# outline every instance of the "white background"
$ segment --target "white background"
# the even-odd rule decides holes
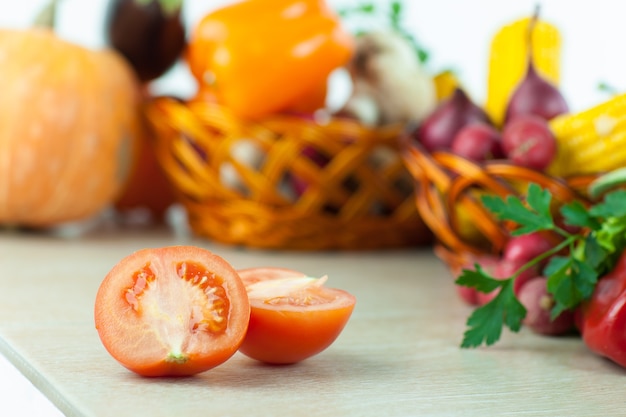
[[[492,36],[500,26],[533,12],[537,0],[465,0],[405,0],[406,12],[404,24],[432,54],[429,68],[433,71],[451,67],[459,74],[462,83],[478,103],[485,99],[489,43]],[[541,4],[543,18],[559,27],[563,37],[562,78],[561,88],[573,110],[581,110],[607,98],[597,87],[599,82],[605,82],[620,90],[626,90],[626,22],[626,3],[619,0],[544,0]],[[65,39],[90,47],[99,48],[104,46],[104,16],[108,0],[61,0],[56,33]],[[60,416],[59,412],[51,405],[4,359],[0,357],[0,414],[15,416]],[[1,0],[0,27],[26,28],[45,2],[44,0]],[[179,64],[155,84],[155,91],[183,96],[193,93],[195,86],[183,64]],[[229,0],[186,0],[184,11],[185,21],[189,28],[205,13]],[[330,5],[339,7],[358,3],[350,0],[331,0]],[[386,4],[381,0],[376,3]]]
[[[433,71],[450,67],[457,71],[463,84],[475,100],[481,104],[486,94],[486,84],[489,42],[494,33],[501,25],[532,13],[536,4],[540,3],[543,17],[559,28],[563,37],[562,68],[562,90],[573,110],[581,110],[607,98],[607,94],[598,90],[598,82],[605,82],[620,90],[626,90],[626,55],[624,45],[626,38],[626,2],[619,0],[543,0],[511,0],[405,0],[405,24],[431,53],[429,68]],[[102,47],[105,43],[103,35],[104,14],[108,0],[61,0],[57,33],[64,38],[90,47]],[[5,6],[0,14],[0,27],[26,27],[46,0],[0,0]],[[155,91],[188,96],[195,88],[183,65],[179,65],[156,84]],[[207,12],[233,0],[185,0],[184,19],[190,28]],[[328,0],[332,6],[340,7],[357,4],[360,0]],[[377,3],[387,4],[386,0],[373,0]]]

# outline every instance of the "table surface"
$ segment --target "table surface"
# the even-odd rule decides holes
[[[0,351],[67,416],[111,417],[210,416],[470,416],[498,415],[549,416],[626,416],[625,370],[590,353],[577,337],[553,338],[538,336],[523,329],[519,334],[505,333],[497,346],[470,350],[458,348],[470,309],[457,300],[450,275],[429,248],[360,252],[295,252],[234,248],[195,238],[181,237],[164,230],[106,228],[71,238],[22,232],[0,232]],[[266,366],[238,354],[221,366],[194,377],[176,379],[139,377],[119,365],[103,348],[93,324],[94,297],[102,279],[117,261],[139,248],[191,244],[206,247],[229,261],[236,268],[273,265],[297,269],[312,275],[329,274],[329,283],[352,292],[358,300],[351,320],[335,343],[320,355],[292,366]]]

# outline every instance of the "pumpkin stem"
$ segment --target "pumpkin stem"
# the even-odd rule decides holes
[[[53,29],[55,28],[57,9],[59,0],[50,0],[39,13],[36,17],[34,21],[34,27],[40,27],[49,29]]]
[[[179,11],[182,7],[183,0],[135,0],[139,5],[146,6],[150,4],[155,1],[159,4],[165,15],[171,15]]]

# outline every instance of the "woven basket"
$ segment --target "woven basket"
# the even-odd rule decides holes
[[[486,194],[497,195],[504,198],[512,194],[524,200],[526,187],[531,183],[535,183],[552,192],[555,215],[560,204],[577,200],[585,204],[589,203],[586,193],[586,188],[596,177],[592,175],[577,176],[565,179],[553,177],[539,171],[514,165],[506,161],[490,161],[479,164],[446,151],[427,152],[412,138],[405,136],[401,139],[402,147],[402,157],[407,168],[415,180],[416,187],[415,202],[421,217],[435,236],[435,253],[452,268],[456,269],[478,255],[491,254],[500,254],[516,225],[498,220],[480,203],[480,196]]]
[[[318,250],[343,249],[373,249],[422,245],[432,242],[432,235],[420,217],[414,203],[412,178],[405,167],[399,153],[399,126],[370,130],[353,121],[331,120],[321,125],[310,118],[291,116],[274,116],[258,122],[242,121],[222,106],[206,101],[182,102],[168,97],[155,97],[148,102],[145,111],[148,121],[154,132],[157,157],[177,192],[180,201],[188,211],[190,226],[195,234],[225,243],[260,248]]]

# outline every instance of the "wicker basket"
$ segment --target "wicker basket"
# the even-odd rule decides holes
[[[415,202],[421,217],[435,235],[435,250],[439,257],[452,268],[458,268],[477,255],[501,253],[515,225],[497,220],[480,202],[480,196],[489,193],[504,197],[514,195],[523,199],[527,186],[531,183],[535,183],[552,192],[555,214],[560,204],[576,200],[589,204],[585,189],[596,176],[590,175],[578,176],[565,179],[552,177],[539,171],[514,165],[506,161],[490,161],[479,164],[449,152],[441,151],[428,153],[415,140],[408,136],[401,138],[402,148],[402,157],[416,184]]]
[[[156,153],[163,168],[177,191],[179,200],[188,210],[190,226],[195,234],[228,244],[271,249],[327,250],[334,249],[372,249],[413,246],[432,243],[432,235],[420,217],[414,203],[414,189],[411,176],[404,165],[399,152],[400,126],[370,130],[353,121],[333,120],[320,124],[309,118],[293,116],[274,116],[258,122],[242,121],[222,106],[206,101],[182,102],[168,97],[155,97],[147,103],[146,112],[147,119],[154,132]]]

